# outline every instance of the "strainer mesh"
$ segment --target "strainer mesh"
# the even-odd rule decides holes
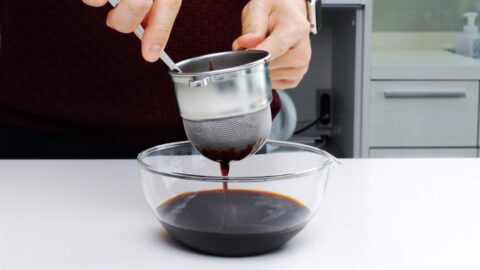
[[[212,160],[219,161],[240,160],[247,156],[256,152],[263,146],[270,133],[272,122],[270,107],[267,107],[259,111],[244,115],[218,119],[198,121],[192,121],[187,119],[183,119],[184,128],[187,136],[190,141],[203,155]]]

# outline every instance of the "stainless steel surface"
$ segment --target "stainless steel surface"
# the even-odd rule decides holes
[[[272,99],[270,76],[268,71],[270,55],[266,52],[255,50],[235,51],[211,54],[182,61],[177,64],[183,72],[179,73],[174,71],[170,72],[173,81],[182,118],[195,121],[209,120],[236,116],[248,114],[268,107]],[[214,71],[208,71],[209,63],[213,63]]]
[[[385,90],[384,93],[385,98],[465,98],[468,94],[464,91],[450,91],[446,92],[436,91],[405,91]]]
[[[174,62],[168,55],[165,51],[162,51],[161,56],[160,54],[160,59],[168,66],[170,70],[174,70],[178,72],[182,72]],[[144,28],[140,25],[135,29],[134,33],[141,41],[144,33]],[[114,7],[116,7],[120,2],[120,0],[109,0],[109,3]]]
[[[194,58],[183,61],[178,64],[183,72],[179,73],[174,71],[170,72],[175,87],[176,95],[187,136],[190,141],[203,155],[212,160],[217,161],[240,160],[258,151],[264,144],[270,133],[272,123],[270,105],[272,98],[271,85],[269,73],[269,62],[270,56],[268,52],[255,50],[216,53]]]
[[[315,0],[307,0],[307,7],[308,17],[310,25],[310,31],[312,34],[316,34],[318,33],[317,22],[316,10],[317,6],[316,6],[319,1],[321,5],[321,1]]]
[[[269,136],[271,131],[272,122],[271,111],[269,107],[258,111],[240,116],[202,121],[192,121],[185,119],[183,121],[186,134],[191,143],[203,154],[210,159],[217,161],[223,161],[227,155],[230,160],[240,160],[251,154],[256,153],[263,145]]]
[[[366,70],[363,69],[365,62],[363,55],[365,49],[363,35],[365,31],[365,9],[353,6],[334,7],[330,5],[323,9],[323,25],[321,31],[316,35],[311,35],[312,51],[312,59],[307,73],[297,89],[287,92],[292,98],[298,110],[298,129],[305,127],[322,115],[322,105],[321,98],[324,93],[330,95],[330,110],[331,114],[330,121],[326,125],[324,121],[319,121],[315,126],[300,134],[293,136],[292,141],[305,143],[321,147],[339,157],[359,157],[361,148],[362,105],[364,77]]]

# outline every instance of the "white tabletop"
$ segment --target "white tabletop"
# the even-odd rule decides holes
[[[480,269],[480,159],[406,160],[344,160],[344,166],[333,171],[324,202],[318,214],[304,230],[281,250],[266,255],[243,258],[225,258],[203,255],[186,250],[168,238],[144,201],[135,161],[0,161],[0,269],[14,270],[19,269],[112,269],[116,270],[133,269],[223,269],[350,269]]]

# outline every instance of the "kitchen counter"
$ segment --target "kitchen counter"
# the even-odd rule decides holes
[[[295,238],[282,249],[265,255],[245,258],[221,258],[194,253],[178,245],[167,236],[152,214],[143,197],[135,160],[106,161],[0,161],[0,269],[16,270],[21,269],[136,269],[209,269],[276,269],[370,269],[480,269],[480,159],[412,159],[394,160],[343,160],[344,166],[333,170],[323,205],[311,223]]]
[[[469,80],[480,80],[480,60],[473,59],[444,50],[438,49],[374,49],[372,52],[372,63],[371,78],[375,80]]]

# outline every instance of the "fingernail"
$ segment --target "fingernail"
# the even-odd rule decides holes
[[[158,45],[153,45],[148,51],[147,56],[147,60],[153,62],[157,61],[159,59],[161,51],[161,47]]]

